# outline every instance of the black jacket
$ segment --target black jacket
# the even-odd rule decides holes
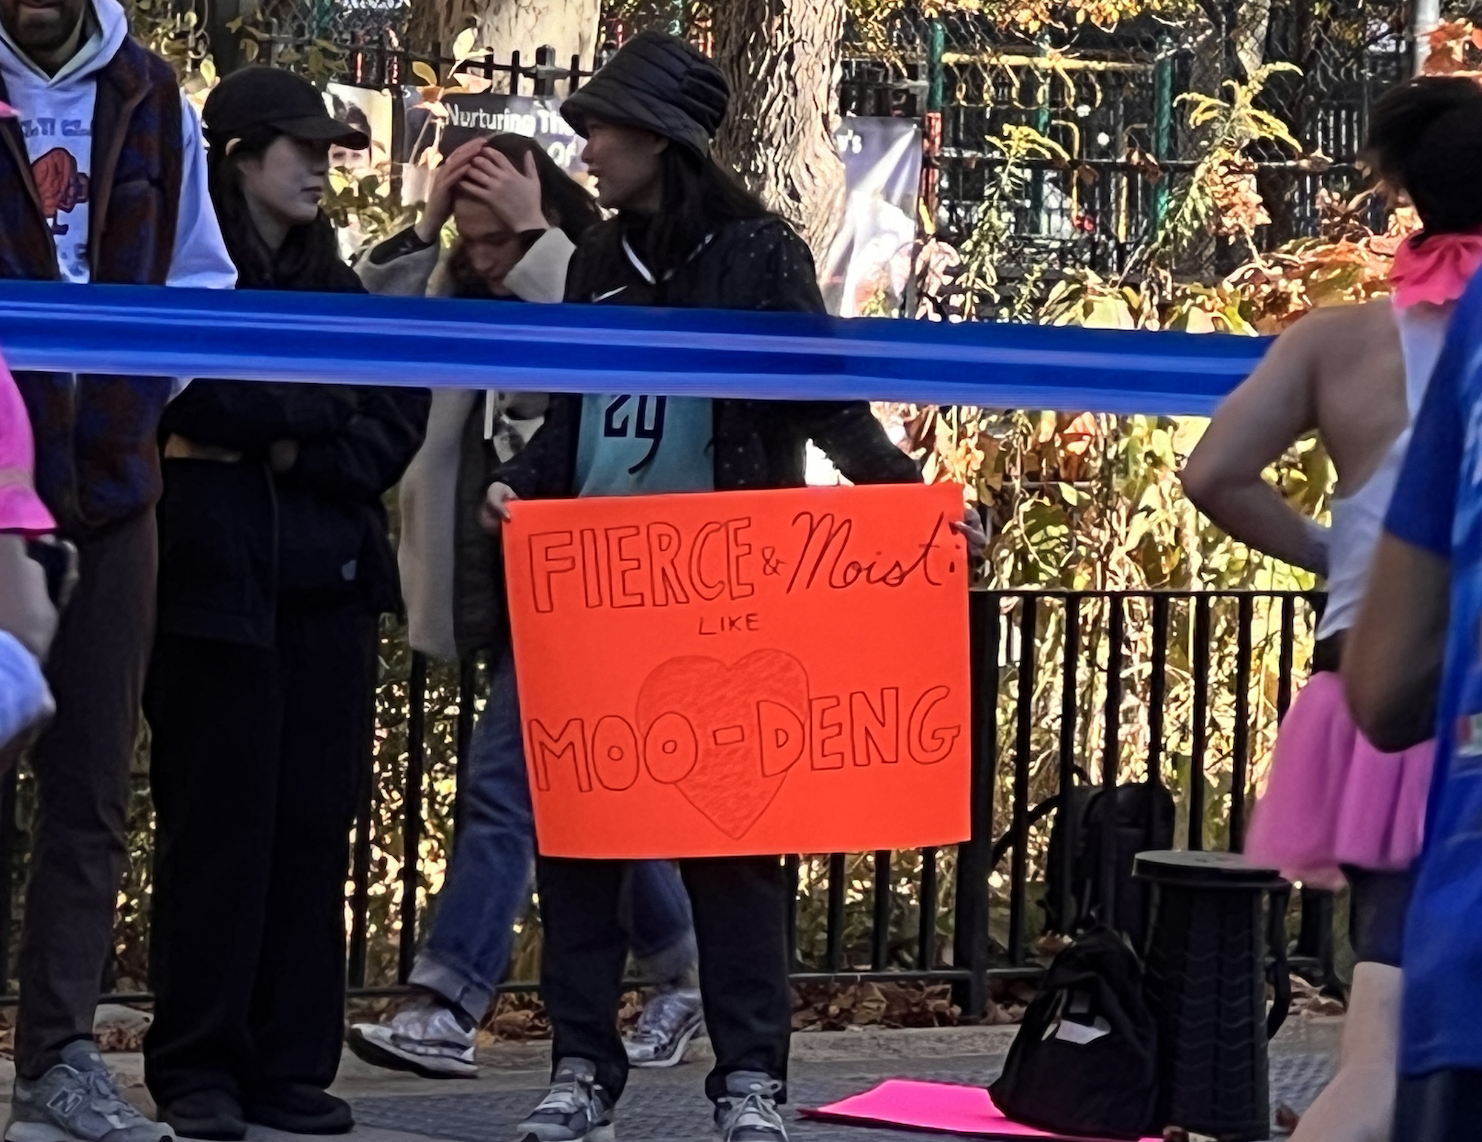
[[[567,302],[768,311],[825,312],[810,250],[784,221],[771,216],[727,224],[667,279],[652,283],[623,248],[623,220],[615,218],[587,231],[568,269]],[[719,400],[713,401],[713,452],[716,490],[796,487],[805,484],[805,446],[810,438],[851,482],[858,484],[920,482],[916,463],[892,444],[866,402]],[[523,499],[573,496],[582,396],[553,394],[546,419],[524,450],[492,474],[491,480],[506,483]]]
[[[164,494],[157,512],[160,528],[159,626],[162,631],[264,647],[273,646],[280,597],[308,604],[358,599],[375,614],[399,608],[400,593],[382,496],[396,484],[422,440],[430,398],[427,389],[197,380],[167,407],[161,424],[161,445],[172,436],[241,454],[241,460],[165,459]],[[274,475],[268,463],[269,446],[285,439],[297,443],[297,460],[287,472]],[[364,292],[352,270],[345,267],[319,288],[335,292]]]

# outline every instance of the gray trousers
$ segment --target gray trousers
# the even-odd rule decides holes
[[[155,517],[151,510],[97,538],[78,542],[80,580],[62,619],[46,670],[57,705],[57,717],[31,751],[37,801],[20,958],[15,1064],[19,1076],[34,1080],[58,1063],[63,1046],[91,1035],[104,969],[112,948],[116,896],[127,859],[126,829],[130,766],[137,740],[140,702],[154,630],[158,550]]]

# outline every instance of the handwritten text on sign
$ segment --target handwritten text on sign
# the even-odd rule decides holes
[[[969,712],[965,544],[950,528],[962,513],[960,488],[940,485],[841,488],[515,503],[505,535],[506,568],[525,741],[540,847],[546,855],[581,857],[665,857],[872,850],[956,843],[968,836]]]

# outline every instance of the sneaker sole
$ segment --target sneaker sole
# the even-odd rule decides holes
[[[615,1125],[607,1124],[595,1128],[578,1138],[567,1140],[567,1142],[616,1142]],[[517,1127],[516,1142],[550,1142],[550,1140],[542,1137],[538,1134],[527,1130],[523,1127]]]
[[[353,1054],[363,1062],[386,1069],[416,1074],[421,1077],[435,1080],[458,1079],[476,1079],[478,1075],[478,1066],[449,1059],[434,1066],[415,1056],[399,1053],[367,1038],[353,1028],[347,1037],[347,1044]],[[28,1142],[28,1140],[9,1140],[9,1142]]]
[[[4,1132],[4,1142],[86,1142],[77,1136],[71,1134],[60,1127],[47,1123],[23,1122],[11,1122]],[[172,1129],[166,1123],[151,1123],[159,1128],[159,1142],[173,1142],[176,1136]]]
[[[12,1123],[6,1130],[4,1136],[5,1142],[82,1142],[59,1127],[50,1124],[24,1122],[22,1123]]]
[[[631,1066],[646,1069],[665,1069],[674,1067],[683,1062],[689,1045],[703,1028],[703,1021],[697,1021],[693,1026],[680,1035],[676,1042],[675,1048],[671,1054],[665,1057],[642,1061],[629,1060]]]

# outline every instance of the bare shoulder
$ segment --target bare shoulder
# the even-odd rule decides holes
[[[1386,346],[1398,346],[1398,333],[1389,299],[1384,298],[1361,303],[1321,307],[1310,312],[1282,333],[1282,339],[1327,358],[1347,358],[1366,355]]]

